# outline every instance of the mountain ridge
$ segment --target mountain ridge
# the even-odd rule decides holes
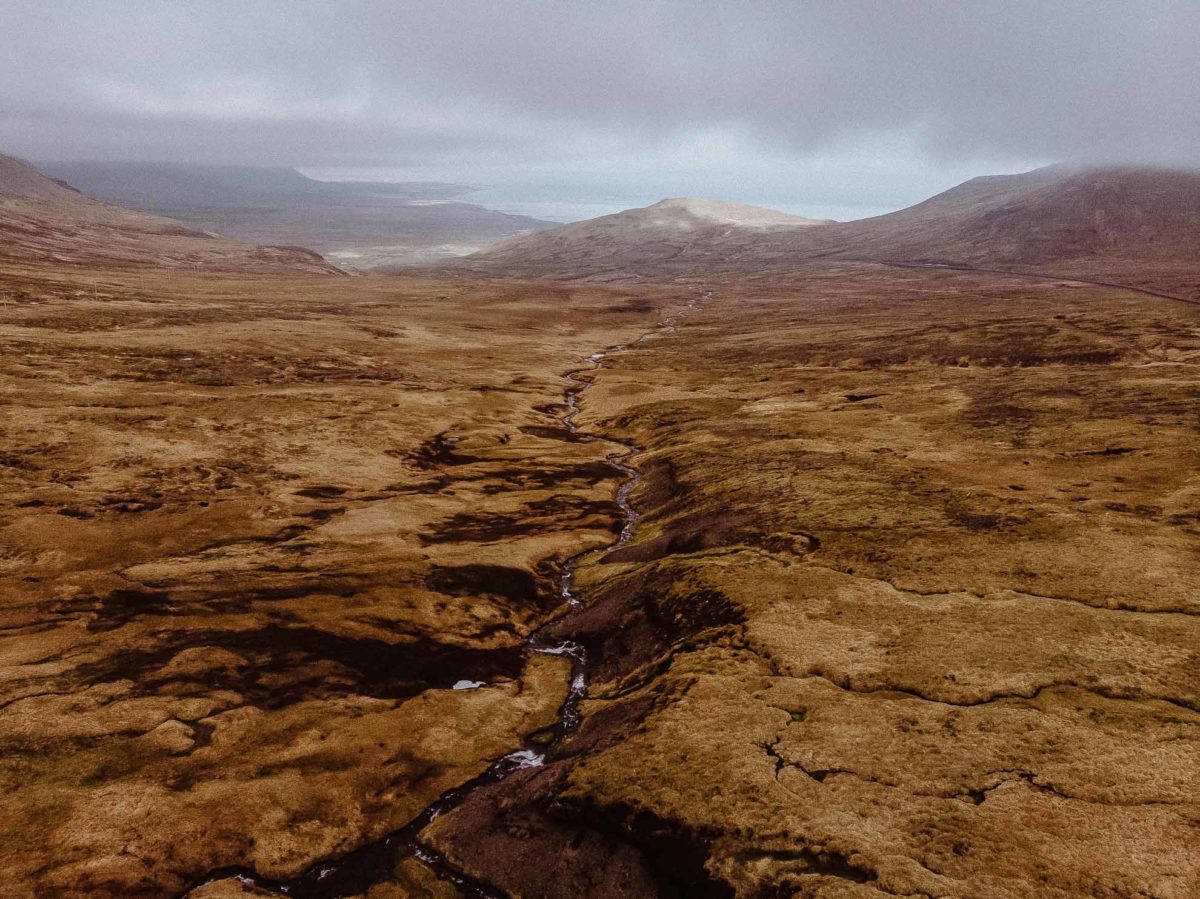
[[[24,161],[0,153],[0,259],[15,263],[48,262],[73,266],[129,268],[201,268],[205,270],[256,273],[294,273],[345,274],[316,253],[303,247],[247,244],[189,226],[174,219],[113,205],[88,196],[70,185],[51,178]]]
[[[217,232],[250,243],[302,245],[347,266],[367,270],[388,262],[420,262],[464,254],[520,233],[551,227],[553,223],[526,216],[505,213],[459,199],[472,189],[466,185],[434,182],[319,181],[286,166],[248,166],[158,162],[79,162],[46,163],[46,171],[105,201],[177,219],[200,230]]]
[[[689,259],[700,249],[732,233],[755,234],[782,234],[828,226],[829,222],[797,216],[771,209],[728,201],[683,197],[665,199],[649,205],[507,239],[486,250],[464,258],[454,267],[541,277],[547,270],[581,270],[592,276],[602,276],[607,272],[619,273],[629,264],[640,270],[660,271],[671,266],[672,260]]]
[[[749,274],[790,269],[821,258],[865,262],[945,264],[1031,271],[1050,266],[1056,275],[1107,276],[1135,284],[1200,296],[1195,260],[1200,254],[1200,172],[1150,167],[1117,166],[1094,168],[1051,166],[1024,173],[977,177],[897,212],[849,222],[823,222],[795,228],[695,227],[681,240],[639,223],[651,206],[528,235],[461,261],[460,269],[503,276],[604,280],[657,279],[709,273]],[[615,225],[631,225],[626,234],[612,233]]]

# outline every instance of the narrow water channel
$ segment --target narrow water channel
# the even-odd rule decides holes
[[[570,660],[569,688],[548,741],[516,750],[494,761],[483,773],[443,794],[404,827],[335,860],[318,862],[292,881],[270,881],[243,867],[229,867],[212,871],[188,887],[177,899],[182,899],[199,886],[232,877],[247,885],[270,890],[297,899],[333,899],[365,893],[372,886],[392,878],[397,859],[410,854],[429,866],[439,878],[451,882],[469,899],[507,899],[503,894],[464,873],[420,839],[420,834],[434,820],[460,806],[476,789],[500,782],[518,770],[544,765],[545,755],[580,725],[580,703],[586,698],[588,687],[588,661],[584,647],[569,641],[548,641],[543,637],[547,624],[532,633],[527,643],[529,652],[565,656]],[[583,602],[573,593],[574,576],[580,564],[590,557],[614,551],[629,543],[639,516],[629,500],[642,475],[630,462],[641,450],[636,445],[580,431],[577,420],[581,410],[581,398],[593,385],[591,374],[602,369],[608,358],[662,333],[673,333],[681,319],[713,295],[709,291],[656,323],[655,327],[630,343],[611,346],[586,357],[587,365],[565,373],[564,402],[567,410],[559,419],[570,434],[590,437],[613,447],[606,461],[624,475],[614,494],[622,515],[622,527],[616,539],[609,544],[577,554],[563,562],[557,588],[566,608],[565,619],[583,610]]]

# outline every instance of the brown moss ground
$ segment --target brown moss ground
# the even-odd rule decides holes
[[[553,721],[567,682],[562,659],[524,656],[525,638],[559,605],[550,579],[555,560],[608,540],[617,522],[605,445],[562,439],[555,429],[565,370],[600,347],[633,337],[653,324],[656,308],[683,302],[669,291],[628,304],[599,289],[360,279],[296,279],[97,273],[11,268],[0,271],[0,434],[0,821],[0,870],[11,896],[166,896],[213,867],[242,864],[281,878],[403,825],[444,790],[461,783]],[[460,679],[491,684],[474,691],[449,690]]]
[[[583,423],[647,446],[636,504],[645,511],[632,545],[582,569],[578,585],[593,607],[561,629],[590,646],[595,679],[582,730],[537,785],[507,783],[435,824],[434,840],[458,862],[517,896],[568,896],[589,834],[604,833],[639,852],[648,886],[609,880],[588,895],[1183,897],[1199,894],[1200,666],[1197,401],[1200,397],[1198,310],[1119,291],[955,273],[843,267],[808,272],[787,285],[728,284],[671,339],[655,340],[621,358],[589,394]],[[505,865],[517,826],[526,836],[523,855],[558,858],[553,873]]]
[[[581,568],[576,589],[591,605],[555,630],[588,646],[593,683],[582,726],[540,767],[478,791],[426,835],[463,869],[514,896],[1190,896],[1200,892],[1198,639],[1197,310],[1117,290],[952,272],[841,265],[771,282],[710,284],[716,295],[672,336],[658,335],[613,359],[586,397],[580,425],[644,445],[635,542]],[[604,444],[566,440],[555,424],[562,372],[575,359],[640,332],[699,285],[631,289],[373,279],[330,281],[97,275],[11,269],[0,273],[5,504],[0,510],[3,869],[29,895],[165,895],[206,869],[240,863],[283,877],[401,824],[446,786],[463,781],[553,717],[564,679],[553,659],[528,667],[518,647],[554,611],[553,560],[608,541],[618,522]],[[453,895],[410,858],[367,897]],[[258,895],[229,878],[192,895]],[[469,693],[446,689],[467,670],[492,685]]]

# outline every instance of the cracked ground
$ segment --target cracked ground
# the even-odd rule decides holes
[[[839,265],[780,278],[631,288],[377,278],[327,282],[108,275],[83,291],[69,273],[4,272],[2,615],[0,635],[3,873],[15,896],[171,896],[226,865],[284,879],[400,827],[445,790],[552,725],[567,679],[563,660],[524,654],[528,634],[560,614],[554,583],[561,561],[584,548],[606,546],[620,526],[609,446],[559,428],[564,374],[592,352],[632,338],[703,289],[714,295],[675,329],[607,359],[582,403],[579,428],[639,447],[633,541],[579,566],[574,590],[588,608],[547,630],[587,647],[590,683],[579,729],[549,750],[545,764],[476,790],[423,836],[460,869],[505,897],[1188,897],[1200,895],[1200,440],[1200,310],[1110,288],[978,274]],[[456,894],[409,856],[362,893],[374,899]],[[206,899],[266,894],[229,877],[190,891]]]
[[[531,861],[536,855],[496,833],[494,820],[524,818],[526,831],[566,857],[588,828],[616,835],[645,854],[657,894],[724,896],[1186,897],[1200,894],[1200,647],[1199,309],[1100,288],[957,273],[900,273],[862,266],[809,271],[788,284],[714,283],[715,297],[670,341],[620,361],[589,396],[585,425],[646,447],[635,505],[643,511],[634,543],[582,569],[578,586],[593,605],[572,631],[597,661],[583,729],[550,770],[469,802],[437,825],[439,844],[471,869],[486,839]],[[527,863],[503,869],[502,887],[511,895],[621,895],[634,880],[578,880],[558,890]]]

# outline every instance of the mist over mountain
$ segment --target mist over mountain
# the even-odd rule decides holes
[[[510,215],[453,199],[470,190],[467,186],[436,182],[329,182],[312,179],[289,167],[125,162],[44,163],[45,171],[102,200],[175,218],[199,228],[257,243],[292,244],[309,247],[349,267],[367,269],[384,263],[425,262],[475,251],[505,237],[551,225],[526,216]]]
[[[748,14],[741,4],[716,0],[695,8],[674,0],[577,7],[531,0],[503,3],[462,0],[449,10],[358,0],[336,5],[305,4],[301,15],[290,2],[171,4],[93,2],[4,0],[4,53],[0,55],[0,147],[31,159],[167,160],[184,163],[266,165],[335,172],[338,179],[542,185],[551,199],[613,195],[632,207],[662,196],[714,196],[842,218],[832,207],[852,204],[873,210],[902,208],[980,173],[1019,171],[1059,160],[1077,164],[1189,164],[1200,144],[1199,5],[1182,0],[1096,6],[1082,0],[910,5],[899,12],[874,0],[833,3],[766,3]]]
[[[173,219],[106,203],[88,196],[65,183],[50,178],[22,160],[0,154],[0,258],[14,263],[130,268],[172,268],[226,272],[342,274],[311,250],[295,246],[256,246],[193,227]]]

